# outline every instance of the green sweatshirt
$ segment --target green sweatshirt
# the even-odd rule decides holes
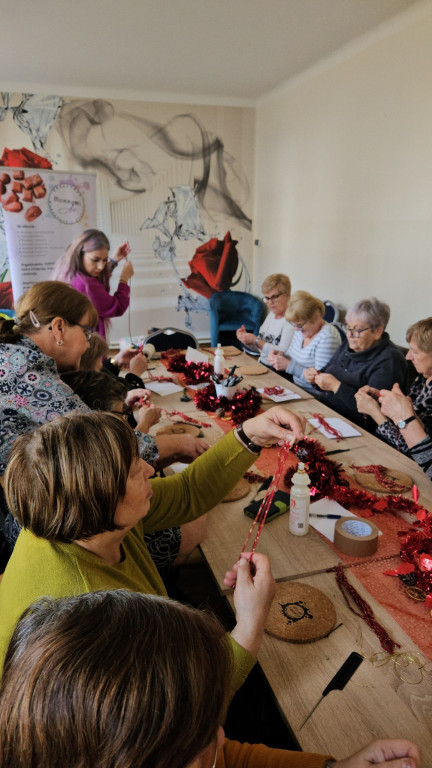
[[[54,542],[36,537],[28,530],[21,531],[0,585],[0,661],[1,667],[14,628],[23,611],[32,603],[43,596],[57,597],[80,594],[97,590],[125,588],[137,592],[166,595],[166,589],[144,543],[144,533],[169,527],[194,520],[216,505],[234,486],[256,458],[243,448],[231,432],[198,458],[182,473],[162,479],[158,478],[151,480],[153,494],[148,514],[126,536],[123,542],[123,560],[114,566],[75,543]],[[240,687],[255,662],[254,657],[231,639],[234,656],[233,692]]]

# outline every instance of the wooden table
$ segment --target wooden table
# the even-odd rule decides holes
[[[376,737],[403,737],[415,741],[422,749],[423,768],[432,768],[432,664],[426,660],[426,668],[417,673],[418,682],[411,683],[401,679],[391,661],[380,667],[372,666],[371,657],[382,650],[378,639],[366,623],[351,612],[337,586],[334,574],[326,572],[340,561],[338,553],[311,527],[306,537],[293,537],[288,531],[288,517],[283,516],[264,526],[258,549],[269,556],[276,580],[298,580],[321,589],[334,604],[341,627],[324,639],[310,644],[287,643],[266,635],[259,656],[259,662],[282,712],[303,750],[335,754],[339,759],[349,755]],[[253,486],[247,498],[219,505],[209,513],[207,534],[201,549],[219,587],[224,593],[223,576],[236,560],[251,523],[242,510],[253,496],[257,488]],[[416,463],[357,426],[362,435],[339,442],[314,433],[327,450],[350,449],[334,457],[345,464],[381,464],[407,472],[419,488],[421,504],[432,509],[432,484]],[[372,597],[356,576],[364,568],[375,566],[380,554],[379,549],[375,556],[363,559],[362,567],[345,565],[349,580],[372,608],[377,619],[401,646],[401,651],[421,654],[417,646],[382,605]],[[287,402],[286,407],[309,418],[316,411],[325,417],[338,415],[272,371],[262,376],[244,376],[244,384],[259,387],[281,385],[301,393],[302,399]],[[364,655],[365,659],[343,692],[335,691],[325,697],[304,727],[300,726],[330,680],[353,649]],[[179,403],[178,396],[152,399],[168,409],[173,408],[198,416],[194,403]],[[219,439],[223,429],[208,415],[201,414],[202,420],[213,425],[203,430],[206,438],[212,443]],[[395,540],[395,552],[388,551],[386,556],[395,556],[384,565],[395,568],[400,561]],[[253,361],[243,355],[232,359],[238,365]],[[263,401],[263,408],[271,407],[274,403]],[[411,666],[406,674],[411,677],[415,668]]]

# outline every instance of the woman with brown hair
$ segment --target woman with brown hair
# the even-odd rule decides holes
[[[293,432],[296,438],[302,438],[305,420],[282,407],[276,407],[245,422],[223,438],[181,473],[164,478],[151,478],[154,470],[139,457],[136,439],[132,430],[120,416],[101,412],[66,415],[40,427],[32,434],[23,435],[15,443],[6,473],[6,495],[11,511],[23,527],[0,584],[0,664],[15,625],[22,611],[42,595],[64,596],[103,589],[127,588],[132,591],[166,595],[165,587],[145,544],[144,534],[195,520],[217,504],[235,485],[255,460],[262,446],[284,441]],[[234,599],[238,620],[231,634],[236,655],[235,687],[248,675],[261,641],[275,586],[266,556],[254,554],[254,574],[247,567],[239,569]]]
[[[8,649],[0,692],[0,750],[3,768],[169,768],[325,768],[329,756],[271,749],[259,744],[243,744],[225,739],[222,728],[228,703],[232,661],[224,630],[213,616],[176,602],[121,590],[97,592],[57,600],[47,599],[30,607],[20,620]],[[419,750],[413,743],[402,739],[377,741],[343,761],[329,761],[333,768],[367,768],[373,763],[385,768],[418,768],[420,760]]]

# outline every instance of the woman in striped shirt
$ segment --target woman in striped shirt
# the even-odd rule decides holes
[[[297,291],[292,296],[287,306],[285,318],[294,328],[295,332],[289,347],[284,351],[274,350],[269,353],[269,364],[277,371],[288,374],[294,383],[310,392],[313,392],[313,385],[307,381],[303,372],[310,367],[319,371],[327,364],[341,343],[341,335],[336,326],[327,323],[324,319],[325,306],[322,301],[305,291]]]

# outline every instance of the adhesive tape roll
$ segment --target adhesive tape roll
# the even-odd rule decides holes
[[[378,545],[379,530],[373,522],[362,518],[355,517],[344,517],[337,520],[335,526],[334,543],[336,548],[341,552],[345,554],[357,556],[368,556],[376,552]]]
[[[142,352],[145,356],[146,355],[149,360],[151,359],[154,354],[156,350],[153,344],[149,343],[148,343],[142,347]]]

